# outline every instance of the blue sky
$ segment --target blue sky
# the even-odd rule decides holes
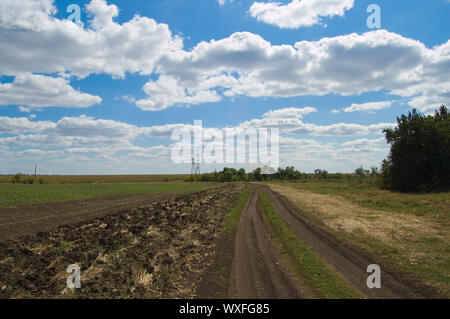
[[[0,4],[0,127],[0,173],[30,172],[37,161],[42,174],[182,173],[189,171],[189,165],[176,165],[170,159],[171,131],[176,127],[189,127],[199,118],[207,128],[280,127],[280,166],[294,165],[303,172],[323,168],[330,171],[351,172],[358,166],[378,166],[389,150],[380,129],[393,125],[397,116],[415,107],[426,113],[450,101],[450,3],[445,0],[418,1],[335,1],[311,0],[307,6],[305,1],[256,1],[180,0],[94,1],[6,0]],[[381,29],[369,29],[367,7],[374,2],[381,8]],[[81,9],[82,28],[67,20],[66,7],[76,3]],[[220,163],[202,166],[204,171],[227,166]],[[270,110],[284,110],[283,116],[267,115]],[[232,165],[251,169],[255,165]]]

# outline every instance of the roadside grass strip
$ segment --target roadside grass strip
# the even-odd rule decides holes
[[[237,206],[235,206],[225,218],[224,224],[225,230],[230,236],[235,230],[242,212],[249,196],[250,192],[249,188],[247,186],[242,193],[240,195],[239,201]]]
[[[364,296],[348,284],[343,278],[328,267],[303,241],[298,238],[283,219],[276,213],[272,204],[268,196],[263,190],[259,189],[258,194],[259,203],[261,204],[265,223],[275,235],[273,239],[282,249],[283,254],[296,271],[301,278],[311,289],[316,298],[339,299],[362,298]]]

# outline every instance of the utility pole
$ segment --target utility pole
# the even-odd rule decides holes
[[[36,185],[37,181],[37,164],[35,161],[35,174],[34,172],[35,178],[34,182]]]
[[[191,175],[192,178],[195,175],[196,178],[200,173],[200,165],[198,161],[197,163],[194,157],[192,157]]]

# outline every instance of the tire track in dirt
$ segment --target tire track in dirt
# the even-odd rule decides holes
[[[386,298],[393,299],[406,298],[411,299],[424,297],[414,292],[393,276],[385,272],[381,269],[381,289],[369,289],[366,284],[367,277],[371,274],[366,272],[367,266],[376,262],[370,261],[356,251],[344,244],[334,237],[320,229],[303,216],[286,200],[280,195],[265,187],[264,188],[276,211],[291,228],[298,237],[302,240],[329,265],[342,275],[346,280],[361,292],[368,298]]]
[[[284,262],[280,252],[273,244],[263,222],[261,209],[257,203],[258,195],[255,187],[251,192],[240,218],[239,224],[237,230],[235,245],[235,254],[232,272],[231,297],[251,299],[261,298],[262,299],[287,299],[308,298],[307,290],[302,286],[298,279]]]

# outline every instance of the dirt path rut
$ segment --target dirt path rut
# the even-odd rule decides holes
[[[241,216],[237,231],[235,246],[235,256],[233,265],[232,276],[233,280],[230,293],[231,297],[242,298],[279,298],[288,299],[303,298],[307,297],[307,293],[298,280],[283,261],[279,251],[272,242],[264,226],[260,209],[257,203],[258,195],[256,189],[253,189],[246,204]]]
[[[395,277],[381,270],[381,289],[369,289],[366,284],[367,277],[371,274],[366,272],[367,266],[376,262],[369,260],[362,256],[356,251],[342,243],[334,237],[323,231],[304,217],[287,201],[283,197],[269,189],[263,188],[269,196],[276,211],[292,229],[297,236],[313,249],[314,252],[339,273],[353,286],[361,292],[368,298],[423,298],[423,296],[419,295],[406,286]]]

